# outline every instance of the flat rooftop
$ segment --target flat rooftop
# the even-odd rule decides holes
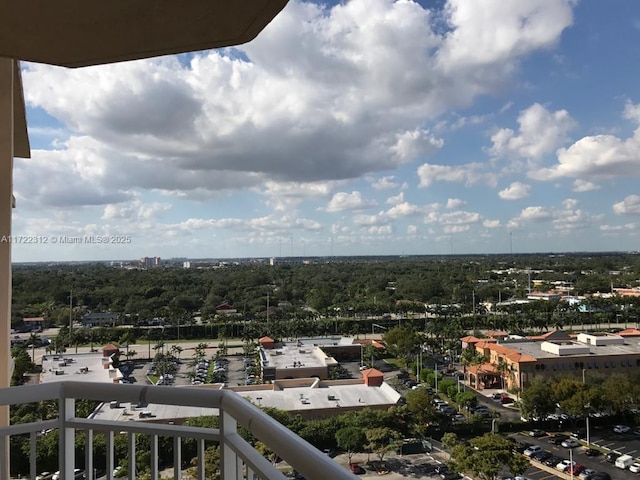
[[[537,359],[543,359],[576,358],[588,356],[615,356],[640,355],[640,342],[632,338],[626,338],[624,344],[610,345],[602,345],[596,346],[574,341],[569,343],[589,348],[589,354],[576,354],[558,355],[542,350],[542,342],[538,341],[527,341],[525,342],[519,341],[511,343],[507,341],[498,343],[498,344],[523,354],[529,355]],[[570,342],[561,342],[565,344]]]
[[[42,363],[42,372],[40,382],[43,383],[72,380],[94,382],[112,382],[122,377],[121,371],[115,369],[103,368],[103,357],[102,353],[92,353],[72,354],[64,353],[66,354],[48,355],[44,355]]]
[[[176,405],[149,404],[138,406],[134,403],[120,403],[118,407],[112,408],[110,402],[105,402],[95,411],[91,417],[102,420],[121,421],[160,421],[164,423],[177,419],[182,419],[203,416],[219,416],[219,409]],[[143,412],[148,412],[152,416],[139,416]],[[181,388],[176,386],[167,386],[164,388]]]
[[[379,387],[370,387],[363,383],[339,384],[339,381],[331,382],[316,381],[316,382],[309,381],[307,385],[302,386],[286,387],[279,389],[244,390],[233,388],[239,394],[257,405],[277,408],[291,412],[309,411],[316,410],[337,409],[345,407],[359,407],[363,408],[396,404],[401,395],[385,382]],[[282,383],[276,382],[276,388]]]
[[[326,346],[354,345],[354,337],[314,337],[312,338],[304,338],[298,339],[298,344],[301,346],[310,346],[308,347],[317,346],[321,347]]]
[[[292,412],[361,407],[359,408],[388,406],[397,403],[401,395],[389,385],[384,383],[379,387],[370,387],[358,380],[332,381],[321,381],[314,378],[277,381],[274,384],[236,387],[229,388],[256,405],[281,409]],[[90,417],[102,420],[125,421],[169,421],[202,416],[219,416],[219,409],[198,407],[149,404],[139,406],[133,403],[122,403],[112,409],[109,402],[104,402]],[[220,388],[219,384],[199,386],[195,388]],[[140,416],[141,412],[148,412],[150,416]],[[164,388],[183,388],[179,386],[168,386]]]
[[[267,361],[264,366],[275,368],[280,370],[300,368],[321,367],[336,363],[332,357],[328,357],[319,347],[302,345],[295,343],[277,344],[275,349],[260,349],[263,354],[263,359]]]

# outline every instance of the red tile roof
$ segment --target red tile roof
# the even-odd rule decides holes
[[[380,371],[374,368],[363,370],[362,373],[363,378],[367,378],[367,377],[371,378],[384,377],[384,374]]]

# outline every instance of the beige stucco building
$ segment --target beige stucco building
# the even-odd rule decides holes
[[[501,340],[466,337],[462,338],[463,346],[474,348],[489,360],[486,364],[467,367],[466,381],[474,388],[480,389],[489,388],[526,388],[535,376],[551,377],[572,375],[583,379],[590,371],[617,373],[634,374],[640,372],[640,330],[628,329],[616,334],[583,334],[571,335],[561,331],[553,331],[541,336],[531,337],[509,337]]]

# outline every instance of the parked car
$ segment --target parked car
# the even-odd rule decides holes
[[[574,464],[576,465],[570,466],[567,470],[566,468],[566,473],[576,476],[580,474],[585,468],[583,465],[579,464]]]
[[[640,463],[636,462],[633,463],[633,464],[629,466],[629,471],[633,473],[640,473]]]
[[[545,462],[543,461],[551,457],[553,455],[549,452],[544,450],[535,453],[530,457],[540,462]]]
[[[526,450],[533,445],[532,444],[525,442],[516,442],[514,447],[513,449],[515,452],[523,454],[525,450]]]
[[[556,434],[549,437],[548,442],[551,444],[558,445],[569,438],[567,435],[563,434]]]
[[[616,459],[621,456],[621,453],[615,452],[614,451],[607,453],[605,456],[605,460],[610,463],[615,463]]]
[[[543,461],[544,465],[551,467],[555,467],[562,459],[562,458],[555,456],[553,456],[547,459],[548,460]]]
[[[350,463],[349,467],[352,473],[359,475],[366,473],[366,470],[362,467],[359,465],[354,463]]]
[[[574,448],[579,446],[580,444],[579,442],[573,439],[567,439],[561,443],[561,446],[567,448]]]
[[[567,471],[568,469],[576,464],[576,462],[574,461],[563,459],[562,461],[557,464],[556,464],[555,468],[560,471],[563,472]]]
[[[579,478],[582,480],[590,480],[594,474],[598,473],[597,472],[596,470],[588,468],[586,468],[579,474]]]
[[[591,457],[599,456],[601,453],[598,449],[592,448],[587,448],[584,452],[585,455]]]
[[[547,436],[547,434],[544,430],[538,429],[531,429],[533,430],[529,431],[529,435],[532,437],[537,437],[535,438]]]
[[[473,407],[469,407],[469,412],[473,414],[479,414],[480,412],[484,412],[489,413],[489,409],[485,406],[481,405],[479,406]]]
[[[52,480],[53,474],[49,472],[43,472],[36,476],[36,480]]]
[[[466,421],[466,417],[462,414],[461,414],[457,413],[459,414],[454,414],[451,418],[452,422],[457,423],[462,423]]]
[[[578,439],[586,439],[586,429],[579,429],[577,430],[576,430],[571,433],[571,437]]]
[[[613,429],[614,433],[623,434],[628,433],[631,431],[631,427],[624,425],[618,424],[620,425],[615,425]]]
[[[463,478],[462,475],[456,472],[449,471],[449,472],[443,475],[441,475],[441,478],[444,480],[458,480]]]
[[[524,450],[523,454],[528,457],[530,457],[534,454],[538,452],[542,451],[542,447],[538,445],[532,445],[525,450]]]
[[[447,465],[443,464],[439,465],[435,468],[435,473],[442,475],[447,473],[450,471]]]
[[[606,472],[597,472],[588,480],[612,480],[610,475]]]

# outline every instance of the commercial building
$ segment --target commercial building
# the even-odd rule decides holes
[[[379,349],[384,349],[384,345],[373,339],[358,339],[350,337],[324,337],[302,338],[292,342],[275,342],[270,336],[259,339],[262,376],[264,381],[299,378],[307,378],[316,377],[322,379],[329,379],[329,369],[338,365],[339,361],[362,361],[363,349],[369,344]]]
[[[269,384],[225,387],[221,384],[209,384],[191,388],[215,390],[231,390],[260,407],[271,407],[283,410],[293,414],[298,414],[305,418],[324,418],[366,408],[384,410],[397,405],[401,397],[400,393],[384,381],[382,372],[374,369],[369,369],[362,372],[362,379],[336,380],[321,380],[316,378],[277,380]],[[193,406],[170,406],[159,404],[138,404],[135,402],[116,406],[106,403],[93,414],[92,418],[103,420],[159,422],[181,424],[188,418],[219,415],[218,409]],[[180,389],[185,387],[170,387]]]
[[[541,336],[531,337],[509,337],[501,340],[491,339],[481,339],[470,336],[462,338],[463,346],[474,348],[488,359],[488,363],[466,367],[466,381],[475,389],[496,388],[526,388],[536,376],[548,377],[572,375],[581,377],[590,371],[599,371],[607,374],[614,373],[634,374],[640,372],[640,344],[637,339],[640,335],[640,330],[628,329],[616,334],[583,334],[571,335],[561,331],[553,331]]]
[[[266,406],[282,409],[293,414],[299,414],[305,418],[317,418],[333,416],[366,408],[385,410],[397,404],[401,396],[396,390],[384,381],[382,373],[374,369],[369,369],[362,372],[362,379],[336,380],[327,381],[316,378],[281,380],[277,380],[270,384],[250,386],[229,387],[258,406]]]
[[[270,337],[264,337],[259,340],[260,346],[259,352],[260,356],[260,363],[263,381],[268,381],[299,378],[309,378],[316,377],[320,379],[329,379],[329,367],[339,364],[334,358],[329,356],[318,346],[306,345],[300,341],[289,343],[275,343]]]
[[[119,369],[115,368],[113,364],[113,356],[107,356],[103,353],[66,354],[44,355],[42,361],[42,372],[40,376],[40,383],[45,383],[65,381],[71,380],[76,381],[95,382],[118,383],[123,376]]]

